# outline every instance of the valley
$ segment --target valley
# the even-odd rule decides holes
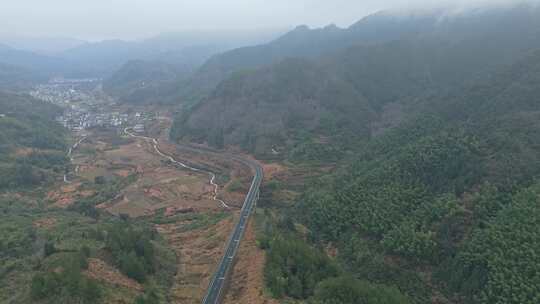
[[[65,175],[63,181],[57,180],[46,194],[44,213],[48,216],[38,218],[34,221],[36,229],[50,230],[56,227],[60,220],[52,214],[57,212],[69,218],[69,213],[80,208],[83,215],[97,218],[93,225],[100,225],[102,218],[117,217],[151,226],[176,258],[175,267],[167,287],[163,286],[162,295],[170,303],[200,303],[221,257],[225,254],[224,247],[238,218],[251,177],[249,168],[236,161],[194,150],[177,150],[176,146],[168,141],[167,132],[172,121],[164,109],[157,107],[141,107],[137,109],[117,105],[109,100],[97,99],[95,95],[78,86],[79,82],[71,82],[66,85],[38,89],[34,95],[46,103],[51,103],[64,108],[63,114],[55,119],[71,130],[75,145],[69,149],[70,169]],[[99,254],[89,259],[85,275],[105,286],[118,287],[131,297],[143,294],[146,290],[140,283],[124,275]],[[127,303],[113,295],[105,294],[106,303]],[[93,201],[94,206],[86,208],[79,205],[85,200]],[[102,195],[103,187],[114,187],[109,194]],[[103,113],[113,113],[108,120]]]
[[[510,3],[456,3],[429,8],[396,8],[358,15],[346,1],[355,22],[345,27],[300,25],[277,37],[268,37],[262,29],[252,29],[239,36],[228,30],[162,34],[138,40],[77,41],[76,46],[47,54],[33,49],[0,45],[0,304],[159,304],[163,303],[244,304],[540,304],[540,68],[540,5],[534,0],[521,0]],[[302,19],[314,12],[302,8]],[[325,17],[335,10],[317,14]]]

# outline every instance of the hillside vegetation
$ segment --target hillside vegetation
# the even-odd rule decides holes
[[[157,61],[153,61],[133,60],[126,63],[104,82],[103,88],[105,92],[117,98],[122,102],[135,104],[164,103],[170,102],[167,98],[169,92],[176,82],[184,78],[191,72],[192,68],[188,65],[180,66]]]
[[[33,99],[29,97],[0,92],[0,190],[14,190],[20,187],[37,186],[45,182],[50,181],[64,172],[68,161],[66,157],[67,146],[65,130],[54,121],[54,117],[61,112],[58,108]]]
[[[28,88],[39,81],[45,80],[42,76],[34,74],[29,70],[21,67],[8,64],[0,63],[0,90],[9,90],[11,91]]]
[[[520,62],[483,84],[474,86],[460,94],[430,103],[426,115],[405,124],[370,142],[359,154],[352,167],[336,174],[331,183],[320,184],[306,191],[299,207],[303,220],[319,239],[342,243],[344,247],[351,246],[350,237],[364,243],[368,239],[376,244],[375,256],[397,255],[405,269],[426,266],[434,269],[436,279],[443,291],[459,293],[468,303],[536,303],[540,294],[537,272],[540,261],[535,253],[540,249],[540,232],[536,215],[539,211],[537,179],[540,173],[540,126],[537,122],[540,114],[539,92],[540,58],[538,53]],[[355,249],[344,249],[344,258],[354,271],[371,276],[375,281],[388,282],[392,278],[364,272],[372,261],[363,260]],[[384,262],[379,267],[387,267]]]
[[[356,303],[360,299],[369,303],[378,303],[376,298],[369,300],[370,290],[374,288],[379,296],[388,294],[388,303],[433,303],[434,298],[455,303],[537,303],[540,295],[538,275],[540,261],[536,253],[540,250],[539,205],[540,146],[539,103],[540,57],[538,51],[477,84],[436,99],[428,99],[416,105],[416,116],[376,137],[366,141],[356,149],[356,155],[343,161],[338,171],[310,182],[294,207],[285,207],[265,198],[269,188],[288,187],[271,185],[263,189],[261,206],[283,215],[274,227],[266,228],[260,243],[263,248],[267,248],[266,283],[275,297],[305,299],[314,303]],[[320,246],[335,247],[337,265],[321,256]],[[305,235],[313,247],[305,245],[290,234]],[[311,270],[310,265],[319,265],[317,269],[336,268],[321,275]],[[304,261],[316,258],[317,262],[306,265]]]

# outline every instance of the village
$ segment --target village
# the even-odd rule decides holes
[[[74,132],[81,132],[93,128],[116,128],[132,126],[134,131],[142,134],[145,130],[145,125],[155,120],[156,116],[154,112],[137,111],[123,107],[117,104],[115,100],[104,93],[101,89],[101,84],[99,80],[93,79],[53,79],[49,83],[36,86],[29,94],[36,99],[56,105],[64,109],[63,114],[55,119],[66,128]]]

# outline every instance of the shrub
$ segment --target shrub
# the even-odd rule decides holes
[[[324,253],[314,249],[301,240],[291,238],[277,237],[270,242],[265,268],[265,280],[268,287],[275,297],[280,298],[284,296],[288,296],[298,299],[306,299],[312,294],[316,284],[324,279],[338,275],[339,271],[337,265],[327,257]]]
[[[360,281],[350,277],[339,277],[325,280],[318,285],[314,297],[308,302],[311,304],[391,304],[408,304],[410,302],[398,289],[382,285],[377,285],[371,284],[365,281]]]

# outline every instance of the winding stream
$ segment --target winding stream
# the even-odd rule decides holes
[[[72,146],[70,147],[68,151],[67,156],[70,160],[70,162],[73,162],[73,159],[72,154],[74,150],[78,148],[78,147],[83,141],[87,139],[87,136],[83,136],[81,139]],[[64,174],[63,178],[65,183],[70,183],[72,182],[67,179],[67,174]],[[75,169],[76,174],[77,173],[79,168],[79,166],[78,165]]]
[[[230,207],[226,202],[218,198],[219,185],[215,183],[216,176],[213,172],[199,169],[190,166],[175,159],[171,156],[164,153],[159,149],[158,144],[158,140],[154,138],[144,136],[136,135],[130,132],[129,131],[130,127],[124,129],[124,133],[134,138],[138,138],[153,142],[152,143],[153,148],[157,154],[167,159],[173,163],[177,164],[184,168],[185,168],[194,172],[198,172],[207,173],[210,177],[210,183],[214,188],[214,195],[212,199],[220,203],[225,208],[229,209]]]

